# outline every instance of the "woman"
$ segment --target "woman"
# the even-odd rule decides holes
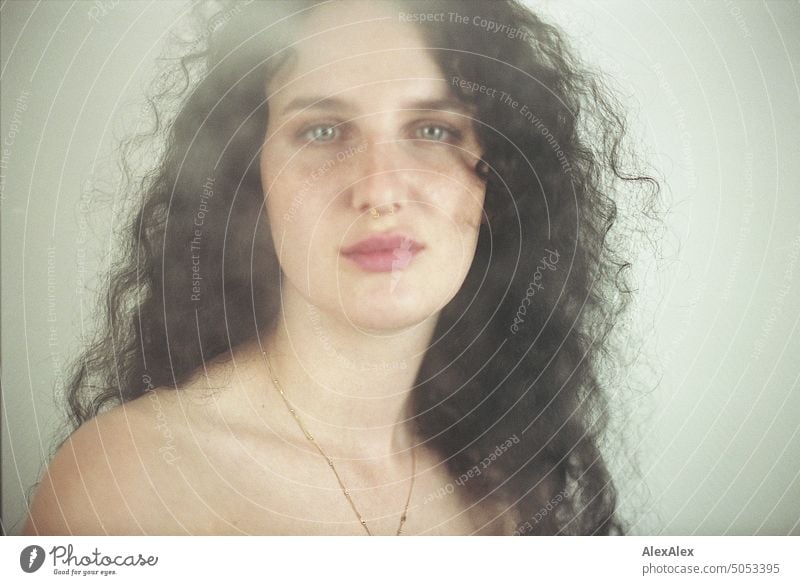
[[[188,88],[174,120],[158,119],[168,134],[159,165],[143,184],[143,205],[129,227],[125,260],[111,280],[106,327],[76,367],[69,399],[76,430],[56,454],[34,500],[26,534],[610,534],[622,532],[609,473],[597,446],[606,413],[598,366],[612,325],[625,303],[624,263],[616,258],[606,239],[617,209],[611,197],[616,180],[647,181],[618,170],[622,123],[600,84],[571,57],[557,31],[517,2],[307,2],[199,4],[195,13],[205,21],[198,49],[181,61]]]

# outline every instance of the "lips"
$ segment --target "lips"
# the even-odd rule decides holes
[[[364,270],[370,272],[388,272],[405,268],[424,247],[424,246],[405,234],[382,234],[369,237],[342,249],[341,254]]]

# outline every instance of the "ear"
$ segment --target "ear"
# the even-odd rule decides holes
[[[475,164],[475,172],[484,180],[488,179],[489,173],[490,166],[485,160],[481,159]]]

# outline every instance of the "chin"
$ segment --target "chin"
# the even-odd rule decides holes
[[[423,323],[434,315],[428,314],[422,315],[418,314],[414,315],[405,314],[401,315],[389,315],[385,314],[368,314],[348,315],[349,322],[360,330],[380,334],[390,334],[410,329]]]
[[[416,326],[437,315],[442,306],[433,299],[423,290],[415,293],[400,294],[370,295],[366,297],[357,294],[347,299],[342,299],[344,304],[341,308],[347,320],[355,326],[361,329],[373,331],[389,331],[405,329]]]

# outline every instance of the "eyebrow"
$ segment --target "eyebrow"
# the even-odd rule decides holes
[[[298,97],[292,100],[280,111],[280,115],[285,115],[290,112],[301,110],[329,110],[350,111],[356,109],[350,102],[336,97],[314,96]],[[446,111],[468,115],[473,112],[467,105],[453,98],[442,98],[414,100],[403,105],[399,110],[431,110]]]

